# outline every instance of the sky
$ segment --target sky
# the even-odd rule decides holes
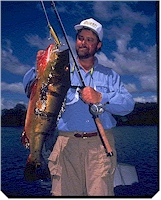
[[[101,23],[104,31],[103,44],[101,51],[96,55],[100,63],[116,71],[121,77],[122,82],[131,94],[136,102],[157,102],[158,92],[158,71],[157,54],[158,36],[157,17],[158,7],[155,1],[56,1],[56,6],[69,39],[72,49],[75,50],[75,34],[74,25],[78,24],[83,20],[89,18],[93,18]],[[1,4],[1,109],[9,109],[15,107],[16,103],[28,104],[28,99],[25,94],[22,82],[24,74],[32,67],[36,65],[36,55],[39,50],[47,48],[49,44],[54,43],[53,39],[49,40],[50,36],[44,12],[42,8],[41,1],[2,1]],[[57,33],[61,42],[64,43],[64,37],[50,1],[44,1],[46,11],[52,26]]]

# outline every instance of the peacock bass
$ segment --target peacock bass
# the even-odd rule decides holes
[[[70,86],[70,78],[69,55],[69,50],[60,51],[57,47],[57,45],[51,44],[46,50],[42,50],[38,51],[37,56],[37,74],[36,78],[31,87],[31,93],[27,111],[24,130],[22,134],[22,141],[25,146],[29,142],[30,153],[28,158],[24,172],[24,176],[27,181],[31,181],[35,180],[40,179],[48,175],[48,169],[44,169],[44,160],[42,154],[42,149],[48,133],[55,129],[57,121],[58,116],[65,98],[67,92]]]

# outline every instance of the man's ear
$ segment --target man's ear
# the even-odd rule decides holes
[[[101,48],[102,44],[102,42],[99,42],[97,45],[97,51]]]

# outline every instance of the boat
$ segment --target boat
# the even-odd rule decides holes
[[[131,185],[135,183],[138,183],[139,182],[138,177],[135,166],[133,166],[128,164],[122,163],[118,163],[118,164],[115,171],[114,178],[114,187],[122,185],[123,186],[127,185]]]

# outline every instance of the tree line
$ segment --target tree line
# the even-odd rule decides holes
[[[148,125],[158,125],[159,123],[159,107],[157,103],[136,103],[134,109],[130,114],[123,116],[114,116],[117,122],[117,126],[130,125],[134,126],[135,125],[139,125],[137,126],[143,125],[141,126]]]
[[[25,122],[26,114],[27,110],[25,105],[23,104],[17,104],[14,108],[10,109],[3,109],[1,115],[1,126],[7,127],[8,125],[8,127],[15,126],[13,127],[20,126],[24,126]]]
[[[114,115],[114,119],[115,118],[117,122],[117,126],[126,126],[130,125],[134,126],[135,125],[157,125],[159,122],[159,111],[158,104],[156,103],[136,103],[135,106],[134,110],[129,114],[124,116],[120,116]],[[27,110],[25,105],[23,104],[17,104],[14,108],[10,109],[3,109],[1,113],[1,126],[4,127],[10,127],[15,126],[13,127],[20,126],[24,126],[25,122],[26,114]]]

